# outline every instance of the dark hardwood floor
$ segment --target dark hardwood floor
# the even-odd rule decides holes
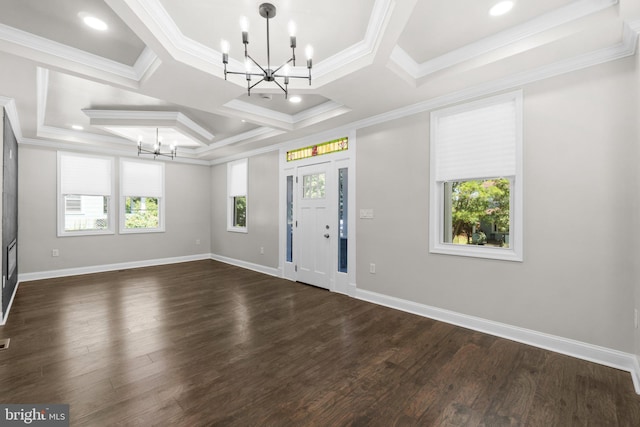
[[[351,425],[371,426],[413,425],[428,426],[640,426],[640,397],[636,395],[628,373],[320,290],[212,261],[189,263],[21,283],[7,325],[0,328],[0,338],[11,338],[9,350],[0,351],[0,403],[70,403],[71,425],[160,425],[171,426],[226,425],[248,426]]]

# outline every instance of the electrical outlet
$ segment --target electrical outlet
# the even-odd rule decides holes
[[[264,254],[264,247],[260,247],[260,254]]]
[[[370,263],[370,272],[371,274],[375,274],[376,272],[376,267],[375,263]]]
[[[52,249],[51,256],[54,257],[58,257],[59,255],[59,250],[57,249]]]
[[[201,240],[200,239],[196,239],[195,242],[196,245],[200,245],[201,244]]]

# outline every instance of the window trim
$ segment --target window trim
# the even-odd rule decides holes
[[[248,233],[249,215],[249,204],[248,189],[249,185],[248,180],[249,171],[248,158],[238,159],[227,163],[227,232]],[[245,195],[241,194],[231,195],[232,179],[232,171],[234,166],[243,163],[246,165],[246,182]],[[234,226],[235,210],[235,197],[241,197],[245,196],[245,227]]]
[[[119,224],[119,234],[135,234],[158,233],[162,233],[166,231],[165,226],[166,223],[165,218],[166,180],[165,163],[145,160],[141,160],[130,158],[120,158],[119,165]],[[129,229],[125,228],[126,218],[126,197],[128,196],[123,194],[123,162],[159,165],[161,169],[162,179],[162,195],[158,199],[158,207],[159,223],[157,228],[135,228]],[[129,197],[153,197],[142,195],[129,195]]]
[[[472,102],[431,112],[430,119],[430,192],[429,249],[430,253],[471,257],[523,262],[523,256],[523,130],[523,100],[522,91],[518,90]],[[438,119],[443,116],[484,107],[495,104],[514,100],[516,104],[516,165],[515,176],[503,176],[510,180],[510,237],[509,248],[499,248],[469,245],[460,245],[444,242],[444,182],[437,182],[435,177],[437,152],[435,143]],[[464,180],[492,178],[494,177],[477,177],[462,179]]]
[[[115,226],[113,202],[114,198],[115,178],[115,160],[113,157],[72,152],[62,151],[57,151],[57,190],[57,208],[57,237],[68,237],[98,235],[111,235],[115,234]],[[111,190],[109,196],[102,196],[107,198],[107,214],[108,224],[106,229],[102,230],[95,229],[91,230],[87,230],[69,231],[65,230],[66,208],[64,197],[61,191],[62,189],[61,180],[62,176],[61,159],[65,155],[70,156],[103,159],[110,162],[110,182]]]

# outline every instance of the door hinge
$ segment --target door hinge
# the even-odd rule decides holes
[[[298,267],[296,264],[294,267],[294,271],[297,272],[298,271]]]
[[[294,182],[298,183],[298,178],[296,175],[296,181]]]

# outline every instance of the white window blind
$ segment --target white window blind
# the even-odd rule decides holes
[[[163,197],[164,189],[164,172],[162,163],[141,162],[122,160],[121,165],[121,186],[122,196],[149,197]]]
[[[438,182],[481,178],[514,176],[516,172],[516,148],[517,144],[516,117],[516,101],[512,100],[465,111],[445,110],[435,113],[435,136],[436,162],[435,178]]]
[[[112,170],[112,161],[109,159],[94,157],[82,156],[60,153],[60,184],[61,194],[76,195],[86,195],[107,196],[111,196]]]
[[[247,196],[247,161],[245,160],[231,163],[230,162],[228,180],[229,178],[229,197],[243,196]]]

